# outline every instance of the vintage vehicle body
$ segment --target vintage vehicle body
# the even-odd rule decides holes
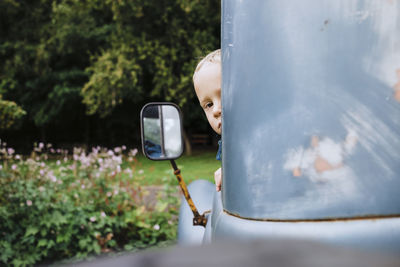
[[[178,234],[180,243],[200,243],[222,238],[250,239],[297,238],[367,249],[400,251],[400,2],[371,0],[307,0],[303,1],[275,0],[223,0],[222,5],[222,101],[223,105],[222,154],[223,187],[221,193],[215,192],[215,185],[205,181],[196,181],[189,185],[189,192],[200,213],[210,210],[206,227],[192,225],[193,214],[186,202],[182,202]]]

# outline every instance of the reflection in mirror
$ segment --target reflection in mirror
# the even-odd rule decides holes
[[[179,156],[182,151],[182,141],[180,127],[180,120],[178,110],[173,106],[167,105],[162,106],[163,121],[164,143],[165,153],[168,158],[175,158]]]
[[[142,141],[144,154],[152,159],[174,159],[179,157],[183,151],[183,145],[181,131],[181,124],[179,110],[175,105],[168,103],[160,103],[156,104],[149,104],[144,107],[142,111],[142,123],[143,139]]]
[[[159,111],[159,107],[151,105],[144,109],[142,114],[143,118],[144,144],[145,150],[148,155],[153,158],[158,158],[162,156],[162,152],[161,148],[162,143],[161,128],[161,123]]]

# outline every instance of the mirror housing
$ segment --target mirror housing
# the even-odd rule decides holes
[[[167,102],[153,102],[145,105],[142,109],[140,114],[141,128],[142,150],[144,155],[151,160],[171,160],[179,158],[182,154],[184,149],[184,144],[182,136],[182,122],[180,109],[177,105]]]

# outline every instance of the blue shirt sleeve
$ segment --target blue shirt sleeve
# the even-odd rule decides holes
[[[218,143],[218,147],[219,145],[217,154],[216,156],[216,159],[220,161],[222,160],[222,140],[219,140]]]

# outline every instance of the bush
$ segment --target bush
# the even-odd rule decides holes
[[[30,157],[25,159],[19,155],[15,155],[13,150],[0,143],[0,234],[0,263],[20,266],[31,265],[41,262],[52,262],[68,258],[82,258],[90,255],[126,249],[135,249],[147,247],[163,241],[176,239],[177,198],[172,195],[172,190],[166,182],[165,189],[154,204],[145,203],[147,191],[141,187],[141,177],[136,169],[135,149],[126,154],[125,147],[109,150],[97,147],[87,154],[83,149],[75,148],[71,159],[67,151],[54,149],[41,143],[35,147]],[[49,160],[50,155],[53,159]]]

